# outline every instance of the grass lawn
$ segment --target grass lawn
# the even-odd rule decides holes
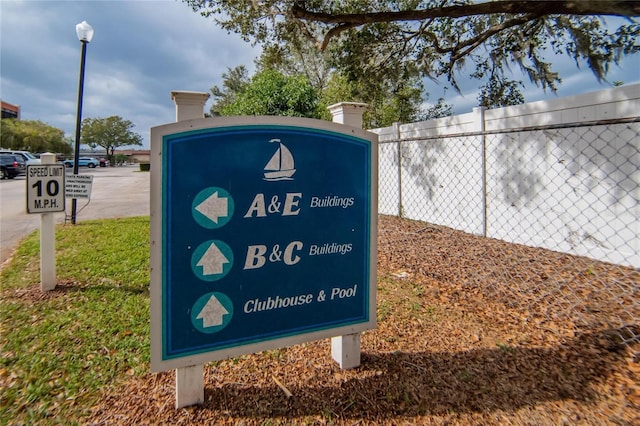
[[[10,262],[0,272],[0,424],[63,424],[128,425],[151,424],[192,425],[234,424],[255,425],[329,424],[334,425],[395,425],[399,424],[474,425],[640,424],[640,343],[633,340],[622,346],[618,338],[634,328],[611,329],[604,321],[589,327],[577,327],[563,305],[570,298],[541,299],[535,290],[553,289],[553,283],[571,283],[569,296],[593,291],[589,304],[600,308],[586,313],[602,318],[623,314],[627,305],[610,302],[610,282],[625,283],[632,291],[614,300],[624,301],[635,299],[640,283],[639,271],[540,249],[515,245],[424,223],[380,216],[378,234],[377,328],[362,334],[362,365],[352,370],[341,370],[331,358],[328,339],[206,364],[204,373],[205,401],[201,406],[174,409],[174,373],[149,373],[149,217],[80,222],[76,225],[57,226],[56,239],[58,285],[54,291],[40,292],[39,237],[37,231],[23,242]],[[552,266],[562,274],[541,277],[539,265]]]
[[[22,242],[9,265],[0,272],[1,287],[0,296],[0,423],[31,424],[37,423],[64,424],[82,420],[106,386],[117,386],[118,381],[129,376],[148,372],[149,348],[149,217],[81,222],[74,226],[59,226],[56,231],[57,288],[45,294],[39,290],[39,233],[35,232]]]

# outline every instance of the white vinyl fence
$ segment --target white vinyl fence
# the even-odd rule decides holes
[[[559,339],[566,337],[555,322],[560,321],[575,331],[601,332],[615,337],[614,347],[640,342],[640,85],[630,85],[572,97],[491,110],[475,109],[472,113],[434,120],[372,130],[379,134],[379,213],[425,222],[417,231],[404,230],[398,237],[421,264],[407,264],[408,269],[433,277],[442,275],[441,264],[455,259],[466,272],[449,278],[470,291],[520,311],[521,317],[535,322]],[[434,225],[446,227],[451,243],[432,237]],[[471,251],[456,244],[460,231],[478,238],[464,239],[475,246]],[[416,255],[424,252],[435,254],[430,257]],[[634,359],[640,359],[640,353],[634,352]]]
[[[640,267],[640,85],[635,84],[564,98],[490,110],[476,108],[470,113],[440,119],[371,130],[379,134],[379,212],[446,226],[473,234],[536,247],[544,248],[636,268]]]

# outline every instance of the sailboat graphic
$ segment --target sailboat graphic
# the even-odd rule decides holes
[[[276,142],[280,145],[274,154],[264,168],[264,180],[270,181],[287,180],[293,180],[292,176],[297,171],[294,167],[294,160],[292,155],[288,148],[283,144],[281,143],[280,139],[272,139],[268,142],[272,143]]]

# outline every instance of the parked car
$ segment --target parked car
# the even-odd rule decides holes
[[[26,164],[20,156],[8,154],[0,154],[0,179],[12,179],[17,176],[22,175],[26,173]]]
[[[41,164],[41,160],[32,153],[27,151],[13,150],[8,150],[2,149],[4,150],[0,150],[0,154],[9,154],[18,156],[22,158],[24,162],[28,165]]]
[[[95,158],[91,157],[80,157],[78,160],[78,166],[81,167],[85,166],[90,168],[94,168],[98,166],[99,165],[99,161]],[[69,168],[74,167],[74,160],[68,160],[70,159],[63,161],[64,165]]]
[[[100,163],[100,167],[105,167],[109,166],[109,160],[108,160],[104,158],[100,158],[99,163]]]

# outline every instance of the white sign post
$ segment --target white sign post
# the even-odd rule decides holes
[[[332,337],[331,342],[331,349],[332,357],[339,365],[343,369],[351,369],[359,366],[361,361],[361,346],[360,333],[350,334]],[[344,102],[328,106],[333,122],[348,125],[362,129],[362,120],[364,111],[368,105],[363,103]]]
[[[204,403],[204,364],[200,363],[191,366],[176,368],[175,373],[175,409],[193,405]],[[176,106],[176,121],[182,121],[204,117],[203,107],[209,97],[209,93],[193,92],[175,91],[170,94]]]
[[[41,165],[27,165],[27,213],[32,214],[41,214],[40,244],[41,284],[41,291],[53,290],[56,285],[55,256],[55,231],[54,212],[63,212],[65,208],[64,185],[65,172],[63,165],[55,164],[55,154],[46,153],[41,155]]]

